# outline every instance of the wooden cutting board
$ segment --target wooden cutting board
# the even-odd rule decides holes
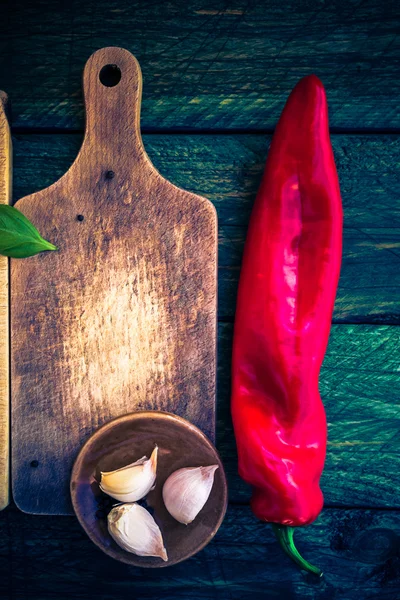
[[[68,172],[52,186],[19,201],[16,206],[34,223],[44,237],[59,247],[58,252],[46,252],[31,258],[11,261],[12,469],[13,493],[17,505],[26,512],[44,514],[68,514],[72,512],[68,488],[72,464],[81,446],[94,430],[111,418],[139,409],[154,409],[170,411],[189,419],[213,439],[215,423],[217,218],[214,207],[205,199],[182,190],[165,180],[152,165],[143,147],[139,127],[142,80],[139,64],[129,52],[120,48],[105,48],[92,55],[85,67],[83,81],[86,110],[86,132],[80,152]]]
[[[9,289],[8,284],[9,276],[8,261],[6,257],[0,256],[0,511],[7,506],[9,501],[9,381]],[[11,200],[12,170],[12,151],[10,130],[6,114],[7,102],[7,95],[0,90],[0,204],[9,204]]]

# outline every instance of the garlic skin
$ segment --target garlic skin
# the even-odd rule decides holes
[[[100,489],[113,498],[122,502],[135,502],[143,498],[151,489],[154,485],[156,476],[158,448],[156,445],[149,460],[146,455],[132,464],[110,472],[101,472]]]
[[[218,465],[181,468],[170,475],[164,484],[162,493],[165,506],[170,514],[178,521],[186,525],[192,522],[204,506],[208,499],[214,482],[214,473],[218,469]]]
[[[168,558],[160,529],[149,512],[138,504],[134,503],[119,505],[111,510],[108,516],[108,530],[111,536],[118,545],[126,551],[141,556],[151,556],[158,557],[166,562]]]

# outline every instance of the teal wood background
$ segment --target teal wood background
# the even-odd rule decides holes
[[[39,517],[22,514],[12,505],[0,515],[0,597],[15,600],[119,599],[156,600],[194,599],[393,600],[400,598],[400,504],[399,493],[400,407],[399,344],[400,302],[400,115],[399,108],[400,12],[397,2],[377,0],[288,1],[224,0],[154,1],[120,0],[40,1],[7,0],[0,24],[0,88],[9,92],[13,106],[14,200],[48,185],[64,173],[77,154],[83,135],[83,114],[80,81],[82,67],[93,50],[106,45],[124,45],[140,59],[144,77],[142,124],[145,146],[157,169],[174,183],[208,197],[216,205],[219,220],[219,370],[217,444],[228,473],[230,502],[226,519],[212,544],[186,563],[152,573],[117,563],[99,552],[86,537],[74,518]],[[327,88],[333,143],[344,203],[344,257],[329,346],[319,382],[327,412],[329,431],[328,454],[322,482],[326,506],[315,524],[297,533],[299,550],[326,572],[321,582],[297,570],[280,551],[268,526],[255,520],[248,506],[249,490],[236,474],[236,453],[229,413],[230,357],[235,297],[246,227],[274,127],[289,91],[301,76],[315,71]]]

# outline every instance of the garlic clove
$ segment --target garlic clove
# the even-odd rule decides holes
[[[149,512],[138,504],[134,503],[119,505],[111,510],[108,516],[108,530],[111,536],[118,545],[128,552],[141,556],[150,556],[159,557],[165,561],[169,560],[167,554],[160,529]]]
[[[101,472],[100,489],[113,498],[122,502],[134,502],[141,499],[151,490],[154,485],[156,476],[158,448],[156,445],[149,459],[145,456],[131,464],[116,470],[108,472]]]
[[[204,506],[208,499],[213,485],[215,472],[218,468],[218,465],[182,468],[176,471],[169,476],[164,485],[162,491],[164,503],[169,513],[179,522],[187,525],[192,522]]]

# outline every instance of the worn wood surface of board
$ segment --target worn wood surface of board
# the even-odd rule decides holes
[[[16,504],[28,513],[70,514],[69,479],[73,461],[83,443],[93,431],[111,418],[139,409],[167,410],[185,417],[214,438],[216,359],[216,273],[217,223],[215,209],[208,200],[177,188],[164,179],[152,165],[142,145],[139,127],[141,80],[139,65],[131,53],[119,48],[105,48],[95,53],[86,64],[84,76],[87,122],[84,142],[77,158],[67,173],[51,187],[18,201],[17,206],[59,250],[24,260],[11,260],[13,457],[12,462],[13,493]]]
[[[0,510],[7,506],[9,499],[9,441],[10,419],[9,396],[9,274],[8,261],[6,257],[0,256]],[[12,166],[12,158],[11,135],[6,113],[8,100],[7,95],[0,90],[0,204],[9,204],[11,200]]]
[[[115,45],[130,49],[142,65],[145,84],[142,123],[145,128],[262,129],[275,127],[283,104],[299,78],[313,72],[321,78],[327,88],[331,126],[350,129],[393,128],[400,126],[398,103],[400,84],[398,73],[400,6],[398,0],[333,0],[329,2],[309,0],[176,0],[172,2],[133,0],[84,0],[79,3],[55,0],[4,0],[9,6],[5,17],[0,20],[0,80],[11,95],[14,108],[14,124],[19,127],[83,128],[84,113],[79,78],[82,68],[90,53],[102,46]]]

